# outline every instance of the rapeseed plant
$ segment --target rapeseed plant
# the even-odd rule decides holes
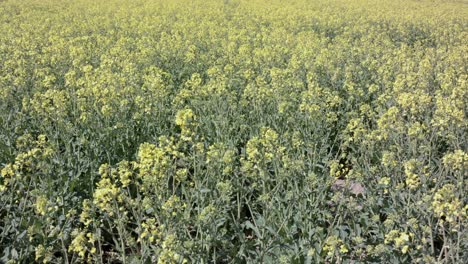
[[[468,246],[466,193],[467,151],[467,48],[466,39],[468,8],[460,1],[364,1],[192,0],[119,0],[99,1],[28,0],[0,2],[0,227],[0,263],[345,263],[349,262],[390,263],[464,263]]]

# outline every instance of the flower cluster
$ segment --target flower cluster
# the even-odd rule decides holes
[[[462,221],[466,219],[468,206],[466,205],[464,206],[462,202],[456,195],[456,190],[454,185],[450,184],[446,184],[440,189],[435,193],[432,202],[432,208],[434,212],[437,216],[442,218],[442,220],[452,224],[455,224],[458,220]]]

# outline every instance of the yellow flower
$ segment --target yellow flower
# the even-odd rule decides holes
[[[181,201],[179,197],[175,195],[171,195],[162,206],[161,209],[162,207],[163,212],[170,216],[174,216],[178,213],[184,208],[186,207],[185,203],[181,202]]]
[[[133,173],[130,167],[130,163],[127,161],[123,161],[118,164],[118,170],[119,178],[123,188],[127,187],[131,182]]]
[[[75,252],[82,258],[84,258],[87,251],[87,244],[86,246],[87,240],[84,232],[79,232],[75,231],[75,237],[71,242],[69,250],[73,252]]]
[[[35,256],[35,260],[37,261],[42,258],[45,254],[45,247],[42,245],[38,245],[40,246],[36,247]]]
[[[384,186],[388,186],[390,183],[390,178],[388,177],[384,177],[380,179],[378,183]]]
[[[165,180],[168,176],[167,173],[171,165],[171,158],[165,153],[164,149],[148,143],[145,143],[140,146],[138,154],[138,161],[135,165],[139,172],[138,176],[143,180],[143,184],[142,188],[145,192],[148,191],[152,191],[156,188],[155,192],[157,190],[164,187]]]
[[[466,211],[466,207],[464,208],[462,203],[456,195],[457,192],[455,186],[451,184],[446,184],[440,189],[435,193],[432,202],[432,208],[435,214],[439,217],[445,217],[445,221],[452,224],[455,224],[459,218],[465,220],[467,215]]]
[[[405,254],[408,252],[410,244],[410,238],[414,238],[414,234],[412,233],[399,232],[398,230],[392,230],[387,234],[385,236],[385,244],[394,243],[395,247],[400,249],[403,254]]]
[[[178,253],[177,254],[177,249],[178,245],[177,242],[177,238],[174,234],[170,234],[165,237],[165,238],[162,244],[162,250],[158,258],[158,263],[165,264],[170,264],[185,263],[189,262],[183,256]]]
[[[36,201],[36,213],[43,216],[44,215],[47,213],[47,207],[48,199],[44,196],[39,196]]]
[[[406,185],[407,185],[409,189],[416,189],[420,184],[420,176],[416,173],[415,172],[416,170],[422,167],[422,164],[416,160],[415,159],[411,159],[404,164],[405,169],[406,181]]]
[[[150,243],[159,242],[162,233],[161,230],[164,226],[159,226],[154,218],[150,218],[141,223],[141,227],[142,227],[140,235],[138,239],[138,241],[147,241]]]
[[[462,150],[458,149],[453,152],[445,154],[443,158],[443,164],[449,169],[461,171],[466,170],[468,171],[468,154],[466,153]]]
[[[349,251],[345,245],[341,245],[340,248],[340,253],[345,254],[345,253],[349,252]]]
[[[339,252],[343,254],[347,253],[348,251],[346,245],[344,245],[342,240],[336,236],[331,236],[326,239],[325,244],[323,247],[323,251],[326,252],[328,257],[332,257],[335,253],[336,250],[339,249]]]
[[[405,254],[406,254],[409,249],[409,247],[410,246],[407,245],[403,246],[403,248],[401,250],[402,253]]]
[[[396,246],[399,247],[409,242],[409,235],[405,233],[401,232],[399,237],[396,237],[394,240]]]
[[[82,205],[82,211],[80,215],[80,222],[84,224],[86,226],[88,226],[92,221],[91,215],[92,209],[91,207],[92,205],[91,201],[88,199],[84,199]]]
[[[0,172],[0,177],[3,178],[3,184],[0,184],[0,192],[1,192],[5,191],[10,181],[14,178],[15,174],[15,167],[18,167],[14,164],[7,164]]]
[[[182,110],[179,110],[176,115],[175,123],[182,128],[184,128],[190,125],[193,121],[195,117],[195,116],[192,110],[190,109],[186,109]]]
[[[113,207],[112,202],[116,200],[118,193],[119,195],[119,188],[114,185],[111,181],[111,180],[107,178],[104,178],[100,180],[100,181],[97,185],[97,187],[94,192],[93,197],[93,201],[96,206],[103,211],[105,211],[111,214],[113,214]]]
[[[212,205],[208,205],[210,206],[205,207],[200,213],[197,220],[201,222],[206,224],[207,223],[213,218],[215,213],[216,213],[216,208]]]

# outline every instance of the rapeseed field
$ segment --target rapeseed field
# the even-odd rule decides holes
[[[390,263],[465,263],[468,258],[467,206],[468,180],[468,5],[467,1],[419,0],[115,0],[0,0],[0,263]]]

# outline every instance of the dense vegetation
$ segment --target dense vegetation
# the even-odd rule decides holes
[[[111,263],[461,263],[468,258],[467,200],[468,5],[464,1],[260,0],[108,0],[104,1],[82,0],[0,0],[0,262],[11,263]]]

